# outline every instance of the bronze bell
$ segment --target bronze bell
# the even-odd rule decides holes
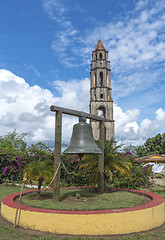
[[[82,117],[79,121],[79,123],[74,125],[71,140],[69,145],[64,151],[65,154],[78,154],[79,157],[82,158],[84,154],[102,154],[101,150],[98,148],[93,137],[92,129],[91,124],[86,123],[84,119]]]

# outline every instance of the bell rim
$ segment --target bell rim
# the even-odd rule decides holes
[[[94,151],[96,152],[92,152],[89,150],[90,151],[86,151],[82,150],[81,152],[80,148],[78,151],[72,152],[74,151],[68,151],[66,148],[66,151],[65,149],[63,153],[66,154],[76,154],[74,155],[82,153],[87,154],[102,154],[102,151],[100,150],[97,151],[99,152]]]

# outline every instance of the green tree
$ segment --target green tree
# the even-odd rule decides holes
[[[130,145],[127,146],[127,145],[124,146],[121,151],[123,153],[131,152],[135,157],[137,153],[136,152],[136,146],[130,144]]]
[[[31,156],[32,161],[42,161],[44,160],[50,168],[54,168],[54,159],[53,161],[54,156],[54,152],[47,146],[46,145],[46,144],[42,142],[39,142],[35,144],[30,144],[32,145],[28,148],[27,149],[28,154]]]
[[[31,159],[31,161],[25,168],[24,172],[27,172],[27,179],[30,181],[35,181],[35,182],[38,186],[38,195],[40,195],[41,189],[43,182],[49,183],[50,182],[53,175],[54,164],[53,157],[53,153],[49,147],[44,143],[43,142],[39,142],[35,144],[31,144],[31,145],[27,150],[28,153]]]
[[[50,155],[52,154],[52,150],[44,143],[43,142],[39,142],[35,144],[30,144],[32,145],[28,148],[28,152],[33,155],[35,155],[39,160],[41,156],[46,155]]]
[[[0,147],[1,153],[5,154],[10,153],[8,154],[20,156],[21,155],[19,150],[15,148],[14,147],[12,141],[8,139],[1,139],[0,142]]]
[[[137,156],[139,157],[155,154],[165,154],[165,133],[161,134],[160,133],[158,134],[154,137],[152,138],[148,138],[144,144],[136,148]]]
[[[16,130],[14,130],[14,131],[3,136],[0,136],[0,146],[1,150],[3,149],[11,153],[15,152],[16,154],[20,153],[20,154],[25,152],[26,151],[26,147],[27,145],[25,141],[26,137],[26,135],[25,133],[21,133],[21,134],[16,132]]]
[[[26,145],[25,140],[26,134],[20,134],[16,132],[16,130],[15,129],[12,133],[8,133],[4,136],[0,136],[0,182],[1,184],[4,180],[8,180],[12,182],[15,181],[20,181],[22,178],[22,171],[24,166],[28,161],[28,157],[26,151]]]
[[[129,177],[130,171],[130,169],[132,165],[130,161],[125,157],[120,154],[117,150],[121,146],[118,146],[114,148],[113,145],[113,141],[107,141],[105,142],[104,155],[104,170],[103,174],[104,174],[105,181],[109,179],[111,182],[115,176],[119,173],[125,177]],[[80,174],[90,173],[90,176],[89,185],[93,185],[97,184],[98,174],[98,156],[96,155],[89,155],[82,158],[81,166],[79,169]]]
[[[29,181],[35,181],[35,182],[38,186],[38,195],[40,195],[41,191],[41,189],[43,182],[48,183],[51,181],[53,176],[52,171],[50,171],[50,169],[47,165],[46,161],[42,161],[38,160],[39,161],[32,162],[28,164],[24,170],[27,174],[26,176]]]

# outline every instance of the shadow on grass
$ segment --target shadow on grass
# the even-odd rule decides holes
[[[67,191],[62,193],[62,190],[61,192],[62,194],[60,198],[60,201],[62,201],[68,198],[69,197],[73,197],[82,198],[80,197],[87,198],[91,198],[96,197],[100,194],[98,194],[96,189],[78,189],[74,190],[68,189],[69,190],[65,190]]]

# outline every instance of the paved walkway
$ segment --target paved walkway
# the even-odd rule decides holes
[[[153,183],[160,185],[161,186],[165,186],[165,178],[155,178],[152,180],[156,181]]]

